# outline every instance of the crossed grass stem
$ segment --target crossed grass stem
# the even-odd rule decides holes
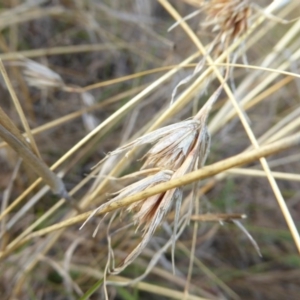
[[[197,114],[191,119],[180,122],[161,128],[143,136],[123,146],[108,154],[100,163],[103,163],[107,158],[121,153],[132,148],[146,144],[154,144],[144,157],[146,160],[141,170],[152,170],[156,168],[157,172],[122,189],[110,200],[93,211],[93,212],[84,223],[81,228],[100,210],[105,206],[118,201],[123,198],[172,179],[179,178],[184,175],[203,166],[207,158],[210,146],[210,136],[208,132],[206,124],[208,115],[213,104],[218,97],[222,89],[221,85],[213,94]],[[139,201],[128,206],[127,211],[134,213],[133,220],[137,227],[137,231],[143,225],[142,238],[140,242],[118,267],[108,270],[112,274],[118,274],[134,261],[147,245],[158,226],[162,223],[163,219],[174,204],[175,211],[172,240],[172,253],[173,271],[174,269],[174,254],[177,230],[181,219],[180,210],[183,196],[183,192],[181,188],[175,188]],[[188,220],[192,213],[193,202],[191,200],[187,214]],[[139,175],[138,171],[135,175]]]
[[[208,47],[205,55],[197,64],[192,74],[184,78],[177,84],[172,93],[171,103],[173,103],[180,87],[194,80],[203,70],[207,57],[210,56],[215,60],[224,53],[228,53],[226,58],[227,64],[233,64],[237,61],[240,51],[244,45],[243,41],[235,51],[229,54],[228,50],[235,41],[246,33],[252,22],[254,17],[252,5],[249,0],[212,0],[208,1],[202,0],[182,0],[199,9],[189,15],[177,21],[174,25],[169,28],[169,32],[171,30],[186,20],[193,18],[202,12],[204,13],[205,17],[204,21],[201,21],[199,26],[200,28],[212,33],[214,37]],[[233,69],[231,67],[229,76],[232,89],[235,90],[235,83],[233,77]],[[211,75],[205,79],[203,92],[207,87],[213,79]],[[168,2],[162,0],[158,0],[167,9]],[[245,54],[241,54],[246,65],[248,64]]]

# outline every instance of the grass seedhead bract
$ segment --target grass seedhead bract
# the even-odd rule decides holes
[[[201,26],[206,27],[210,27],[213,32],[217,32],[214,43],[216,48],[216,53],[217,55],[221,53],[227,49],[235,40],[237,38],[245,34],[250,25],[250,21],[252,10],[248,0],[211,0],[203,4],[203,9],[206,14],[206,22],[202,23]]]
[[[128,196],[172,179],[180,177],[204,165],[206,159],[208,154],[210,143],[210,137],[206,125],[207,117],[211,107],[217,98],[222,88],[221,86],[210,98],[207,102],[193,119],[184,121],[164,127],[143,136],[126,145],[123,146],[108,154],[107,158],[121,153],[134,147],[149,143],[155,143],[143,158],[147,158],[142,168],[144,170],[158,168],[157,173],[140,180],[120,190],[116,196],[96,209],[88,218],[81,228],[99,211],[110,205],[110,204]],[[129,205],[126,210],[133,213],[133,222],[138,225],[137,229],[143,225],[143,229],[142,240],[126,258],[120,266],[109,271],[113,274],[117,274],[126,268],[129,264],[133,262],[146,246],[165,216],[174,204],[175,209],[174,230],[173,234],[174,238],[173,246],[174,245],[178,227],[182,197],[182,188],[175,188],[139,201]],[[189,218],[191,214],[191,208],[188,213]]]
[[[215,57],[227,49],[229,45],[233,43],[235,39],[245,34],[250,25],[252,14],[252,9],[249,0],[208,0],[210,1],[201,0],[197,1],[193,0],[183,0],[186,2],[200,9],[205,15],[205,21],[200,23],[201,27],[209,29],[216,35],[212,44],[216,54]]]
[[[61,76],[49,68],[41,64],[29,59],[24,59],[22,62],[24,76],[27,82],[30,86],[33,86],[41,89],[46,88],[61,88],[65,85]]]
[[[207,56],[211,56],[213,59],[217,59],[221,54],[227,51],[229,47],[234,43],[236,39],[240,37],[246,33],[252,21],[253,16],[252,12],[252,8],[248,0],[213,0],[207,1],[201,0],[197,1],[191,0],[182,0],[198,8],[198,10],[174,24],[169,30],[170,30],[179,25],[183,21],[197,16],[202,11],[205,16],[205,20],[200,22],[201,32],[204,30],[211,33],[214,38],[211,41],[207,48],[205,56],[199,61],[192,74],[184,78],[177,84],[172,93],[171,104],[175,101],[176,94],[180,86],[187,84],[196,78],[204,68]],[[238,50],[233,53],[227,53],[227,63],[234,63],[238,57]],[[207,76],[203,83],[202,89],[204,92],[212,79],[212,76]],[[246,57],[243,58],[246,62]],[[231,68],[230,73],[233,72]],[[224,69],[221,66],[220,69]]]
[[[164,136],[156,142],[156,144],[149,150],[145,156],[146,160],[143,166],[143,169],[155,166],[160,167],[166,169],[177,170],[182,164],[191,150],[199,131],[201,124],[198,120],[188,120],[180,123],[174,125],[169,125],[169,132],[166,132]]]

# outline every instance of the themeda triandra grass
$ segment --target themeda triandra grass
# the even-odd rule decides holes
[[[211,28],[211,31],[216,34],[212,43],[211,48],[215,51],[214,57],[216,57],[222,52],[226,50],[230,44],[231,44],[239,37],[246,33],[252,18],[252,8],[249,0],[212,0],[208,1],[200,0],[182,0],[200,9],[191,16],[193,16],[197,13],[204,12],[205,16],[205,21],[200,23],[200,26],[207,29]]]
[[[144,144],[154,144],[144,157],[146,160],[142,168],[152,170],[154,167],[160,169],[156,173],[138,181],[120,190],[114,198],[97,208],[88,218],[81,228],[100,210],[104,209],[108,205],[125,197],[144,190],[148,188],[181,176],[204,165],[207,157],[210,145],[210,136],[207,129],[206,123],[209,112],[211,108],[221,91],[222,87],[219,87],[202,108],[193,118],[161,128],[143,136],[128,144],[123,146],[108,154],[105,159]],[[120,266],[109,271],[113,274],[117,274],[126,268],[130,263],[136,259],[146,246],[157,228],[162,222],[164,217],[173,205],[175,206],[175,213],[173,235],[173,246],[172,253],[174,253],[175,241],[178,225],[180,221],[180,210],[182,198],[182,188],[175,188],[139,201],[128,206],[127,210],[135,213],[133,217],[134,222],[138,227],[143,226],[142,240],[125,259]],[[192,207],[192,202],[190,208],[186,217],[190,218]]]
[[[198,74],[202,71],[206,62],[206,57],[211,56],[213,60],[217,59],[221,54],[226,53],[227,58],[226,60],[227,64],[234,63],[238,58],[240,50],[244,44],[241,42],[237,49],[232,54],[228,50],[229,48],[235,41],[246,33],[250,25],[253,21],[253,11],[251,3],[247,0],[212,0],[208,1],[200,0],[183,0],[199,9],[175,23],[174,25],[169,28],[169,31],[178,26],[181,22],[194,17],[202,12],[204,13],[205,17],[204,21],[201,21],[199,25],[202,32],[204,27],[204,29],[213,34],[213,38],[207,48],[206,54],[197,64],[192,74],[184,78],[177,84],[172,93],[172,103],[175,99],[179,87],[195,79]],[[212,77],[208,76],[203,85],[203,91],[205,91],[207,85],[211,82]],[[234,84],[231,73],[233,69],[230,67],[230,75],[233,88]],[[245,62],[247,57],[243,56]],[[222,71],[223,67],[219,67]]]
[[[297,17],[300,1],[250,1],[253,11],[244,48],[240,37],[216,59],[208,46],[220,31],[212,32],[212,27],[197,26],[201,22],[206,22],[204,12],[192,19],[190,30],[206,49],[202,52],[181,22],[175,34],[166,37],[164,32],[173,21],[160,7],[148,13],[136,11],[133,3],[158,5],[164,1],[106,1],[107,10],[101,10],[95,0],[87,5],[80,1],[41,1],[2,1],[0,22],[3,33],[0,38],[1,58],[7,70],[41,156],[54,172],[62,175],[72,195],[83,210],[94,209],[118,195],[106,196],[145,177],[151,179],[155,173],[146,168],[136,176],[108,181],[115,176],[137,171],[128,168],[135,160],[132,155],[119,161],[117,155],[102,167],[95,181],[91,180],[98,169],[83,178],[90,166],[97,164],[99,152],[115,149],[129,142],[128,138],[139,124],[144,124],[143,129],[151,127],[151,131],[193,116],[194,113],[178,120],[180,108],[191,105],[203,90],[203,82],[212,78],[215,68],[220,69],[229,53],[231,61],[237,48],[240,54],[246,49],[250,65],[235,72],[236,87],[235,98],[252,120],[251,127],[262,149],[249,151],[260,154],[267,143],[273,154],[267,161],[293,217],[297,218],[297,198],[300,164],[297,146],[278,155],[272,141],[278,141],[298,131],[300,114],[294,115],[299,105],[295,64],[300,58],[299,45],[300,23],[284,26],[266,20],[268,13],[275,11],[268,8],[256,14],[254,4],[281,3],[275,14],[287,20]],[[290,238],[282,238],[283,233],[289,234],[266,179],[266,173],[256,161],[258,156],[253,156],[243,167],[228,171],[218,168],[218,174],[201,182],[196,195],[207,195],[209,201],[191,201],[190,186],[184,189],[177,234],[178,238],[188,221],[184,217],[189,203],[200,203],[204,211],[197,213],[194,205],[190,228],[186,229],[180,244],[176,242],[177,275],[172,275],[168,261],[172,240],[175,203],[140,256],[123,273],[126,277],[109,277],[115,287],[114,279],[126,284],[145,271],[145,262],[151,276],[129,290],[154,299],[171,298],[184,299],[183,281],[191,283],[186,289],[187,298],[234,298],[229,289],[253,298],[274,299],[274,293],[284,295],[287,281],[292,288],[290,298],[297,299],[300,292],[299,278],[292,276],[298,270],[288,263],[295,250]],[[25,164],[15,168],[18,159],[4,141],[0,141],[1,190],[3,195],[1,206],[1,280],[0,287],[2,298],[28,299],[33,294],[50,298],[80,298],[76,284],[89,297],[102,298],[95,288],[95,281],[101,280],[107,260],[107,253],[104,239],[107,232],[111,238],[117,265],[140,241],[145,222],[134,235],[133,217],[143,208],[137,207],[128,213],[125,206],[123,220],[115,219],[109,224],[103,221],[96,239],[90,240],[85,232],[79,232],[76,224],[83,223],[90,213],[78,214],[61,199],[54,198]],[[225,99],[215,109],[209,120],[209,129],[213,139],[210,160],[217,163],[231,161],[230,156],[246,149],[249,143],[237,119],[234,107]],[[233,226],[201,223],[207,221],[207,212],[217,212],[225,206],[229,210],[251,212],[251,219],[245,225],[255,222],[255,227],[250,230],[259,241],[263,253],[270,253],[268,265],[273,264],[274,268],[268,272],[268,289],[254,281],[244,281],[244,275],[257,279],[259,268],[265,278],[265,266]],[[171,77],[191,67],[188,63],[199,62],[200,52],[205,56],[208,51],[212,59],[184,92],[172,107],[164,109],[170,91]],[[19,114],[10,100],[8,93],[2,83],[2,108],[23,135]],[[201,8],[188,6],[181,0],[164,0],[178,9],[178,22],[184,16]],[[45,69],[30,63],[18,68],[10,65],[22,55],[46,66],[61,75],[61,79]],[[98,119],[96,130],[87,133],[80,118],[84,112]],[[226,270],[226,279],[238,264],[243,266],[243,272],[222,284],[221,268]],[[95,96],[95,105],[87,109],[90,99],[79,99],[82,90]],[[111,287],[109,299],[123,296],[125,289]],[[193,174],[189,173],[171,180],[185,182]],[[194,257],[194,271],[187,270],[189,257]],[[196,239],[191,227],[202,224]],[[214,170],[213,165],[196,171],[200,173]],[[123,205],[138,194],[119,200]],[[160,184],[161,188],[174,185],[168,181]],[[119,216],[121,210],[117,210],[106,217]],[[93,231],[95,226],[88,223],[85,229]],[[60,280],[53,282],[53,274],[59,274]],[[169,45],[181,41],[175,50]],[[123,117],[138,115],[127,122]],[[81,87],[75,95],[73,85]],[[151,149],[152,144],[138,148]],[[90,288],[94,288],[95,296],[91,296]],[[194,45],[182,42],[191,39]],[[95,216],[91,221],[104,220]],[[206,270],[211,273],[218,270],[214,278]],[[119,134],[121,126],[126,134]],[[262,70],[250,70],[262,66]],[[280,265],[276,259],[282,257]],[[213,220],[218,223],[219,215]],[[144,134],[135,135],[132,140]]]

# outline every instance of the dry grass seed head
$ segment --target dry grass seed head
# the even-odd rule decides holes
[[[127,207],[127,211],[134,211],[135,213],[133,218],[135,223],[139,226],[144,225],[142,240],[126,258],[120,266],[110,271],[113,274],[117,274],[123,270],[141,253],[148,243],[157,227],[159,226],[163,218],[170,208],[174,200],[181,196],[179,188],[168,192],[161,193],[139,201],[132,204]],[[149,176],[130,185],[119,191],[117,196],[112,199],[95,210],[89,217],[82,226],[83,227],[88,220],[100,210],[112,203],[117,201],[127,196],[132,195],[160,183],[169,181],[172,178],[173,172],[168,170],[163,170],[152,176]]]
[[[172,129],[163,137],[149,150],[145,156],[147,158],[142,168],[145,169],[154,166],[162,168],[167,169],[177,170],[182,164],[191,150],[201,127],[201,123],[197,120],[191,120],[182,122],[182,127],[178,129],[176,128]]]
[[[167,162],[172,161],[173,168],[176,162],[178,167],[174,171],[170,179],[178,178],[189,172],[203,166],[207,158],[210,146],[210,136],[206,124],[207,118],[211,108],[222,90],[222,86],[220,86],[207,101],[203,107],[193,119],[193,120],[181,122],[182,123],[189,122],[190,128],[181,127],[182,131],[171,131],[164,137],[159,140],[146,154],[147,160],[144,167],[150,162],[150,164],[157,163],[162,167]],[[148,198],[141,207],[135,218],[146,218],[146,224],[144,228],[144,237],[138,246],[132,251],[119,268],[114,270],[114,273],[120,272],[137,257],[148,243],[156,228],[161,223],[164,216],[169,210],[171,205],[175,203],[175,214],[173,238],[173,245],[174,245],[178,227],[178,223],[180,223],[179,214],[182,196],[182,189],[177,188],[169,190],[164,193]]]
[[[146,160],[143,169],[154,167],[164,169],[156,173],[127,186],[115,194],[115,197],[95,210],[89,217],[83,225],[94,215],[99,211],[110,205],[111,203],[119,201],[126,197],[154,186],[160,183],[169,181],[170,179],[177,178],[193,170],[203,166],[207,157],[210,143],[210,137],[206,126],[206,122],[210,109],[220,93],[222,85],[210,98],[195,117],[191,120],[188,120],[164,127],[145,135],[126,145],[121,147],[107,155],[107,157],[118,154],[133,147],[148,143],[157,143],[145,154]],[[152,196],[131,204],[127,208],[128,211],[134,211],[134,222],[139,226],[143,225],[143,236],[141,241],[125,259],[121,265],[110,272],[113,274],[117,274],[126,268],[142,251],[146,246],[157,228],[173,204],[175,204],[175,213],[174,228],[174,245],[179,221],[179,213],[182,197],[182,189],[177,188]]]
[[[212,0],[208,1],[200,0],[183,0],[192,5],[200,8],[206,15],[206,21],[202,23],[201,22],[201,26],[206,28],[211,27],[213,32],[218,32],[217,36],[216,36],[214,41],[216,54],[220,54],[220,52],[225,50],[234,40],[245,33],[249,27],[250,20],[252,13],[252,9],[249,0]]]
[[[134,217],[135,222],[140,223],[138,225],[145,224],[143,231],[144,231],[142,240],[126,258],[120,266],[111,271],[112,274],[117,274],[126,268],[129,264],[133,262],[146,246],[157,228],[161,223],[164,217],[170,209],[173,204],[176,204],[175,214],[179,215],[180,204],[182,197],[182,189],[176,188],[177,189],[172,189],[160,194],[152,196],[144,200],[132,204],[127,208],[130,210],[138,210]],[[197,138],[195,139],[192,147],[181,166],[171,175],[169,179],[179,177],[198,167],[198,164],[203,165],[206,159],[208,151],[210,138],[205,126],[198,134]],[[178,224],[180,221],[177,217],[174,221],[174,238],[177,233]],[[127,190],[125,188],[122,193]]]
[[[118,267],[111,270],[110,274],[117,274],[121,272],[137,258],[146,247],[158,226],[161,224],[163,218],[171,208],[172,204],[182,197],[182,193],[181,189],[176,188],[160,194],[150,197],[144,201],[144,210],[142,206],[137,215],[142,218],[146,217],[145,221],[147,222],[144,228],[144,233],[142,239],[139,244],[135,247],[125,259]]]
[[[107,156],[98,164],[100,164],[112,156],[120,154],[125,151],[128,151],[138,146],[149,144],[156,144],[146,153],[147,160],[142,168],[145,169],[151,167],[157,167],[175,171],[180,165],[187,154],[196,137],[201,124],[198,120],[193,119],[180,122],[158,129],[143,136],[107,154]],[[124,155],[127,156],[128,152]]]
[[[60,75],[44,65],[32,60],[24,58],[18,62],[16,62],[16,65],[21,65],[23,68],[23,72],[25,79],[30,87],[31,86],[41,89],[52,88],[61,88],[65,85],[63,80]]]
[[[170,209],[172,205],[176,204],[176,215],[179,215],[180,204],[182,197],[182,189],[176,188],[167,191],[132,204],[127,209],[136,211],[134,217],[134,221],[138,223],[139,226],[144,224],[143,233],[143,237],[141,241],[127,257],[119,267],[111,271],[115,275],[123,270],[132,262],[133,262],[146,246],[157,228],[161,223],[164,217]],[[159,180],[169,180],[172,178],[179,177],[198,167],[198,163],[203,164],[207,156],[209,145],[209,136],[205,126],[199,131],[199,125],[195,131],[198,135],[193,139],[193,143],[189,147],[189,153],[187,153],[181,166],[173,173],[164,174],[164,178],[160,178]],[[114,201],[123,197],[129,193],[131,194],[139,189],[145,189],[158,183],[159,173],[150,178],[146,178],[123,189]],[[176,235],[178,226],[176,224],[180,221],[177,217],[174,221],[174,235]],[[154,178],[156,179],[154,183]]]
[[[206,12],[207,16],[207,20],[213,19],[206,24],[213,27],[213,31],[220,31],[220,42],[227,45],[233,41],[239,36],[245,33],[249,26],[249,18],[251,13],[251,9],[248,0],[212,0],[207,6]]]

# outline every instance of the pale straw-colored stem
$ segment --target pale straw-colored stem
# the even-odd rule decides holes
[[[98,211],[97,215],[112,211],[124,207],[141,200],[160,193],[201,180],[214,176],[232,168],[252,162],[262,157],[265,157],[285,150],[289,148],[300,144],[300,133],[299,133],[274,143],[261,147],[258,149],[254,149],[245,153],[242,153],[219,162],[213,164],[179,177],[147,189],[109,204],[110,205],[103,205],[101,210]],[[35,237],[41,236],[60,229],[82,222],[88,218],[93,211],[89,211],[69,219],[27,235],[17,243],[14,243],[13,246],[8,245],[5,252],[0,252],[0,258],[8,254],[19,246]]]
[[[224,83],[224,79],[217,67],[213,65],[213,60],[207,52],[205,48],[202,44],[199,39],[184,20],[180,24],[198,48],[202,53],[206,59],[208,63],[212,65],[213,70],[220,81],[224,85],[224,89],[232,103],[237,112],[247,134],[251,142],[256,149],[260,148],[255,136],[248,123],[240,106],[237,102],[228,85]],[[300,237],[297,229],[286,204],[284,199],[267,163],[266,159],[262,157],[260,160],[263,168],[267,176],[274,193],[284,217],[290,230],[296,245],[299,253],[300,253]],[[170,4],[167,0],[158,0],[169,12],[177,21],[182,19],[178,13]],[[275,1],[265,10],[268,14],[278,7],[278,6],[281,1]]]
[[[23,110],[16,94],[11,83],[6,71],[0,58],[0,70],[7,87],[20,118],[25,131],[30,141],[31,146],[33,150],[38,157],[40,157],[40,155],[39,151],[32,134],[28,123]]]

